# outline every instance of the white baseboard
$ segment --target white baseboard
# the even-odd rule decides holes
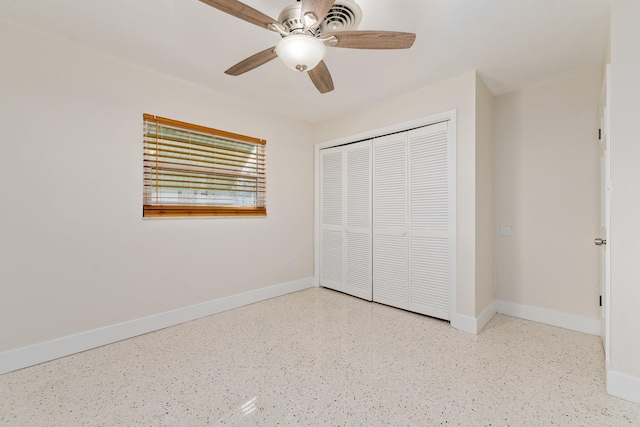
[[[495,301],[493,301],[487,305],[477,318],[477,333],[479,333],[489,322],[497,312],[496,307]]]
[[[596,335],[600,335],[601,327],[600,319],[587,317],[536,307],[523,305],[499,300],[495,301],[497,313],[503,314],[524,319],[585,333]]]
[[[169,311],[146,317],[104,327],[0,353],[0,374],[9,372],[112,343],[139,335],[159,330],[182,323],[279,296],[313,287],[315,278],[309,277],[252,291]]]
[[[607,372],[607,392],[612,395],[635,403],[640,405],[640,378],[634,377],[624,374],[609,370]]]
[[[451,326],[459,330],[469,333],[473,334],[477,334],[477,323],[475,318],[468,316],[459,314],[455,314],[451,320]]]
[[[483,310],[478,317],[474,318],[469,316],[458,314],[454,315],[451,324],[454,328],[477,335],[487,324],[496,313],[496,306],[494,302],[490,302]]]

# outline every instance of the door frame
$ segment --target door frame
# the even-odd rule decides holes
[[[439,123],[445,121],[449,121],[449,134],[453,147],[457,147],[457,131],[456,110],[451,110],[428,116],[413,120],[373,129],[332,140],[316,143],[314,153],[314,235],[314,286],[319,287],[320,245],[320,213],[319,209],[320,203],[320,150],[327,148],[353,143],[394,133],[406,131],[416,128]],[[450,300],[450,318],[455,320],[457,313],[457,296],[458,292],[457,269],[457,254],[453,261],[454,265],[450,266],[451,277]],[[457,148],[453,154],[454,160],[453,181],[452,186],[457,189]],[[455,251],[457,247],[457,226],[451,232],[452,243]],[[457,217],[455,206],[451,215]]]
[[[606,367],[610,364],[610,323],[611,310],[610,306],[611,266],[610,260],[611,248],[610,218],[611,198],[610,146],[610,65],[606,63],[600,101],[600,140],[598,140],[600,156],[600,201],[601,223],[598,237],[606,239],[606,243],[601,249],[601,262],[600,289],[602,300],[602,306],[600,311],[601,333],[605,355]]]

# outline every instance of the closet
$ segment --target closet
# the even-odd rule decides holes
[[[455,142],[450,135],[449,122],[440,123],[353,143],[320,150],[320,218],[319,223],[320,240],[319,273],[321,286],[336,290],[365,299],[443,319],[450,320],[451,297],[455,278]]]

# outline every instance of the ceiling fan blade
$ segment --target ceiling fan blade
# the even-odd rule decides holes
[[[334,86],[331,75],[324,61],[320,61],[318,65],[309,71],[307,72],[313,83],[319,91],[319,92],[323,94],[334,90]]]
[[[206,4],[231,15],[235,17],[264,28],[270,29],[269,24],[280,25],[277,21],[262,13],[236,0],[199,0]]]
[[[406,49],[411,47],[415,41],[416,35],[411,33],[384,31],[345,31],[325,34],[327,37],[334,36],[337,40],[337,44],[328,44],[334,47],[360,49]]]
[[[224,72],[229,75],[236,76],[240,75],[256,68],[278,57],[275,51],[275,47],[271,47],[247,58],[228,69]]]
[[[302,0],[301,9],[301,15],[300,17],[303,22],[305,22],[305,14],[312,13],[315,17],[318,26],[322,22],[329,11],[335,0]]]

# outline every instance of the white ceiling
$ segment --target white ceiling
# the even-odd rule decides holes
[[[315,123],[365,107],[369,103],[469,72],[476,69],[496,96],[533,83],[543,81],[580,69],[601,66],[605,49],[611,0],[356,0],[364,12],[360,30],[389,30],[413,32],[417,34],[416,42],[410,50],[380,51],[330,48],[325,59],[334,79],[335,91],[320,95],[306,75],[289,70],[277,59],[241,76],[233,77],[224,74],[224,70],[250,55],[274,45],[280,39],[277,34],[227,15],[196,0],[2,0],[0,4],[0,19],[26,26],[73,41],[157,71]],[[295,0],[243,0],[246,4],[276,19],[281,9]]]

